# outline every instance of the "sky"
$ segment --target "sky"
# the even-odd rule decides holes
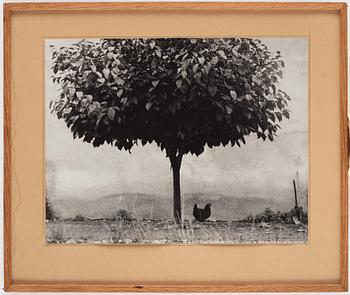
[[[181,169],[181,193],[206,193],[265,198],[284,198],[293,192],[292,181],[298,171],[299,184],[304,190],[307,186],[308,156],[308,39],[303,37],[283,38],[260,38],[272,52],[279,50],[285,63],[284,76],[278,87],[288,93],[291,98],[289,105],[291,116],[289,120],[284,120],[280,125],[279,135],[274,142],[258,140],[255,134],[248,136],[246,145],[240,147],[226,147],[208,148],[198,157],[190,155],[184,156]],[[63,121],[50,113],[48,108],[49,102],[58,95],[57,88],[48,77],[52,76],[49,45],[67,46],[76,40],[59,40],[47,39],[45,43],[45,61],[46,69],[45,92],[45,120],[46,156],[46,189],[48,197],[52,199],[66,199],[75,198],[96,199],[107,195],[125,193],[145,193],[168,197],[172,194],[172,174],[169,161],[156,145],[136,146],[129,153],[108,145],[95,148],[79,139],[74,140],[72,134]]]

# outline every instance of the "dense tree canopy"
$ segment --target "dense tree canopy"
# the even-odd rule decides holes
[[[105,39],[98,42],[84,41],[78,42],[68,47],[53,50],[53,80],[62,86],[61,97],[50,106],[59,118],[63,118],[72,131],[74,138],[79,137],[88,142],[92,142],[95,147],[106,143],[114,145],[120,149],[130,150],[138,141],[144,144],[154,142],[168,153],[183,154],[191,153],[198,155],[204,151],[205,144],[209,147],[231,144],[233,146],[245,143],[245,136],[255,132],[259,138],[273,140],[279,127],[278,123],[284,117],[289,117],[287,106],[288,95],[277,87],[278,79],[282,77],[283,62],[280,53],[272,54],[260,40],[247,38],[221,39],[206,39],[164,38],[162,39]]]

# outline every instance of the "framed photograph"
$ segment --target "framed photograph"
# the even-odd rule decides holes
[[[137,291],[152,292],[179,291],[198,292],[251,291],[347,291],[347,173],[348,169],[346,3],[156,3],[9,3],[4,5],[5,43],[5,174],[4,189],[5,291]]]

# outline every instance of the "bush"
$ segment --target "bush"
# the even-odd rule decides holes
[[[247,217],[242,219],[243,222],[252,223],[254,222],[259,223],[263,222],[270,223],[290,223],[290,224],[294,223],[292,218],[296,215],[296,211],[294,207],[290,212],[285,212],[277,211],[276,213],[271,210],[270,208],[266,208],[264,212],[255,216],[250,215]],[[307,224],[308,222],[308,213],[303,211],[303,207],[299,207],[301,217],[300,220],[303,224]]]
[[[86,219],[80,214],[78,214],[78,216],[77,214],[73,220],[76,221],[83,221]]]
[[[132,219],[132,215],[131,213],[124,209],[119,209],[115,217],[111,218],[114,220],[116,220],[131,221]]]

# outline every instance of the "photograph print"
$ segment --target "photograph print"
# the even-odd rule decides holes
[[[308,39],[304,37],[234,37],[230,38],[119,38],[97,39],[45,39],[45,235],[47,244],[264,244],[306,243],[308,239]]]

